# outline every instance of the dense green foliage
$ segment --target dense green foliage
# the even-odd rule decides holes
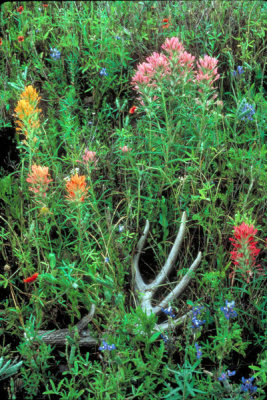
[[[200,1],[146,1],[48,2],[6,2],[1,7],[0,40],[0,140],[12,132],[14,149],[6,154],[0,173],[0,283],[1,287],[0,332],[0,360],[12,360],[3,381],[2,392],[11,399],[95,399],[99,400],[152,399],[263,399],[266,386],[266,308],[264,264],[264,248],[266,244],[266,146],[263,139],[266,126],[266,104],[264,88],[265,61],[266,6],[263,1],[236,1],[204,0]],[[177,317],[186,314],[193,306],[203,306],[200,318],[206,322],[198,329],[192,328],[192,315],[176,328],[171,317],[146,315],[138,305],[131,265],[134,251],[148,219],[152,225],[140,263],[141,272],[148,281],[154,278],[166,260],[177,233],[183,211],[187,214],[186,234],[174,270],[167,283],[157,291],[158,300],[165,296],[185,274],[198,252],[202,251],[202,260],[190,284],[180,297],[170,304]],[[154,76],[158,86],[147,86],[137,94],[131,82],[138,66],[155,52],[160,53],[165,39],[179,37],[186,51],[195,57],[194,64],[206,55],[217,59],[219,79],[212,86],[196,86],[193,70],[188,80],[174,67],[169,74]],[[92,303],[96,305],[96,313],[88,326],[93,337],[99,338],[99,346],[84,348],[78,345],[79,335],[68,336],[65,348],[44,344],[37,331],[71,328],[90,310]],[[243,222],[258,231],[252,235],[256,244],[246,248],[248,252],[257,247],[259,251],[248,275],[241,268],[241,260],[234,268],[233,243],[229,239]],[[23,115],[20,104],[25,88],[33,85],[41,99],[27,106],[31,117]],[[52,181],[37,190],[33,182],[33,165],[47,167]],[[68,187],[75,173],[86,178],[84,182],[79,181],[82,197],[76,202]],[[169,321],[168,333],[154,333],[153,326],[164,319]],[[242,390],[241,378],[253,377],[257,390]],[[234,301],[237,315],[226,316],[225,301]],[[117,347],[110,351],[98,350],[102,340]],[[227,370],[236,371],[235,375],[219,379]],[[38,277],[30,282],[22,281],[36,273]],[[201,347],[201,356],[197,357],[196,343]]]

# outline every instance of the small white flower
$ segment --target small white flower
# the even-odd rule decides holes
[[[123,232],[124,228],[124,226],[123,225],[119,225],[118,229],[120,233]]]
[[[62,178],[66,181],[69,181],[70,179],[70,177],[68,176],[64,177],[66,178]]]
[[[72,286],[75,290],[76,289],[79,287],[77,283],[76,282],[72,284]]]

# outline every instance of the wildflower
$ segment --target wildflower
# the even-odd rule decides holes
[[[106,70],[106,68],[102,68],[99,73],[101,77],[102,76],[107,76],[108,74]]]
[[[226,305],[227,306],[219,308],[223,311],[226,319],[228,320],[237,316],[237,312],[234,309],[235,305],[235,301],[229,302],[226,300]]]
[[[172,308],[170,307],[165,309],[163,308],[161,308],[161,311],[167,315],[168,315],[172,318],[175,318],[175,314],[172,312]]]
[[[48,184],[54,180],[50,179],[49,178],[50,174],[48,172],[48,167],[43,167],[35,164],[31,166],[32,172],[32,174],[28,174],[28,178],[25,180],[29,183],[32,183],[33,186],[28,188],[35,193],[40,193],[42,197],[46,197],[46,192],[48,189]]]
[[[166,336],[162,334],[160,335],[164,342],[165,343],[167,343],[169,341],[168,336]]]
[[[197,344],[199,343],[195,343],[195,345],[197,352],[197,359],[200,359],[202,355],[201,347]]]
[[[39,274],[38,273],[34,273],[32,276],[22,280],[24,281],[22,282],[26,283],[30,283],[34,282],[37,278]]]
[[[132,106],[129,111],[130,114],[134,114],[137,108],[136,106]]]
[[[237,71],[234,70],[233,72],[232,70],[232,74],[234,77],[238,74],[237,73],[240,75],[244,73],[244,70],[242,66],[238,66],[237,69]]]
[[[255,260],[260,251],[257,247],[257,243],[255,240],[255,236],[257,232],[253,225],[248,225],[244,222],[239,226],[234,226],[234,237],[229,239],[232,243],[235,249],[231,253],[231,258],[233,261],[234,266],[233,270],[230,275],[230,278],[232,278],[232,285],[234,280],[237,267],[241,272],[242,276],[248,284],[250,282],[250,278],[253,274],[252,269],[255,265]]]
[[[106,341],[103,340],[102,342],[102,346],[99,347],[99,350],[102,351],[106,350],[110,351],[117,348],[115,346],[114,344],[110,345],[108,345]]]
[[[164,18],[162,21],[163,25],[162,24],[162,29],[166,29],[169,28],[170,24],[169,23],[169,19],[168,18]]]
[[[105,257],[105,263],[109,263],[110,260],[109,257]]]
[[[201,57],[198,63],[197,61],[198,71],[196,75],[196,80],[199,82],[207,82],[210,86],[221,76],[218,74],[217,63],[218,65],[218,60],[207,55],[205,55],[202,59]]]
[[[255,113],[255,108],[244,100],[243,100],[240,105],[239,108],[238,113],[241,118],[241,120],[248,121],[248,120],[252,121],[253,120],[253,116]]]
[[[197,318],[201,313],[201,311],[205,308],[202,306],[194,306],[192,309],[193,316],[191,320],[192,323],[191,328],[194,329],[198,329],[207,321],[205,320],[201,320]]]
[[[167,38],[164,43],[161,47],[167,52],[171,55],[173,55],[173,52],[175,52],[179,53],[184,51],[184,48],[182,44],[177,37],[173,37],[171,38]]]
[[[18,42],[23,42],[24,41],[24,37],[22,36],[18,36]]]
[[[85,149],[84,154],[82,157],[83,159],[84,164],[88,163],[90,160],[90,162],[94,162],[95,167],[97,163],[96,157],[94,156],[96,156],[96,152],[90,151],[87,149]]]
[[[236,374],[236,371],[232,371],[228,370],[227,373],[222,373],[220,377],[218,377],[218,380],[221,381],[225,381],[227,378]]]
[[[23,91],[20,96],[21,99],[26,101],[34,107],[35,107],[41,98],[38,94],[35,88],[31,85],[25,87],[24,93]]]
[[[124,226],[123,225],[119,225],[118,229],[120,233],[123,232],[124,228]]]
[[[123,146],[123,147],[118,148],[123,151],[121,152],[125,152],[124,153],[132,150],[132,148],[129,149],[127,146]]]
[[[54,48],[54,49],[50,47],[50,53],[51,59],[52,57],[55,61],[56,60],[60,59],[61,54],[59,50],[56,49],[58,48]]]
[[[80,286],[75,282],[73,284],[72,282],[72,286],[75,290],[76,289]]]
[[[121,37],[117,36],[115,36],[116,41],[117,40],[121,40]]]
[[[48,4],[43,4],[43,7],[46,8],[48,7]]]
[[[17,12],[19,12],[21,14],[23,12],[24,8],[23,6],[19,6],[17,10]]]
[[[68,197],[67,195],[66,197],[68,200],[73,201],[83,202],[86,194],[88,190],[86,187],[85,176],[80,176],[76,173],[75,175],[71,177],[69,181],[67,181],[66,185],[66,189],[68,193]]]
[[[1,37],[0,40],[0,46],[2,46],[3,42]]]
[[[255,378],[253,377],[246,379],[243,377],[242,376],[241,392],[247,392],[251,394],[255,393],[257,390],[257,386],[253,386],[252,383]]]

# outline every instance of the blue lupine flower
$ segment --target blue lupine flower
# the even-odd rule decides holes
[[[115,36],[116,41],[117,40],[121,40],[121,37],[117,36]]]
[[[173,318],[175,318],[175,314],[172,312],[172,308],[171,307],[164,309],[165,308],[161,308],[161,311],[165,313],[167,315],[169,315]]]
[[[233,70],[232,73],[232,74],[234,77],[238,74],[240,75],[244,73],[245,72],[243,68],[243,66],[238,66],[237,69],[237,71]]]
[[[101,69],[99,74],[101,75],[99,76],[107,76],[108,74],[106,70],[106,68],[103,68]]]
[[[124,228],[124,226],[123,225],[119,225],[118,229],[120,233],[123,232]]]
[[[105,257],[105,261],[107,264],[110,260],[109,257]]]
[[[236,373],[236,371],[232,371],[228,370],[227,373],[222,373],[220,377],[218,377],[218,380],[221,381],[225,381],[227,378],[227,374],[229,377],[235,375]]]
[[[197,344],[199,343],[195,343],[195,345],[197,352],[197,359],[200,359],[202,355],[201,347]]]
[[[201,314],[201,311],[205,308],[202,306],[194,306],[192,309],[193,316],[191,320],[192,324],[191,327],[193,329],[197,329],[201,327],[206,321],[207,320],[201,320],[196,317]]]
[[[56,60],[60,59],[61,54],[60,51],[57,50],[57,48],[50,48],[50,56]]]
[[[249,392],[251,394],[255,393],[257,390],[257,386],[253,386],[252,383],[255,378],[253,377],[246,379],[243,377],[242,376],[241,392]]]
[[[163,335],[162,333],[161,335],[160,335],[164,342],[167,343],[169,341],[168,337]]]
[[[232,376],[234,376],[236,373],[236,371],[232,371],[228,370],[227,373],[229,377]]]
[[[114,344],[110,345],[108,345],[106,341],[103,340],[102,342],[102,346],[99,347],[99,350],[102,351],[106,350],[110,351],[117,348],[115,346]]]
[[[239,112],[241,117],[242,115],[241,120],[249,121],[248,120],[252,121],[254,119],[252,118],[255,113],[255,108],[251,105],[245,101],[244,100],[241,104],[241,105]]]
[[[229,302],[226,299],[226,305],[227,306],[219,308],[223,311],[226,319],[228,320],[237,316],[237,312],[233,309],[235,305],[235,301]]]

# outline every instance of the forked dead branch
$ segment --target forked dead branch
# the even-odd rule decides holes
[[[175,264],[185,233],[186,221],[186,213],[183,212],[181,223],[177,236],[165,264],[152,282],[148,284],[144,282],[139,269],[139,260],[149,232],[149,222],[147,219],[143,234],[137,244],[136,254],[134,255],[132,263],[132,271],[134,282],[134,289],[138,297],[142,309],[148,316],[152,313],[159,315],[162,309],[179,297],[189,284],[194,274],[194,272],[200,263],[202,255],[200,251],[185,275],[163,300],[156,306],[152,306],[153,297],[158,288],[168,277]],[[73,329],[62,329],[54,331],[38,331],[38,334],[45,343],[53,345],[65,345],[67,336],[73,336],[75,332],[79,334],[79,346],[87,346],[96,345],[99,340],[91,336],[90,332],[87,328],[88,323],[92,320],[95,311],[95,307],[93,304],[90,313],[81,319]],[[160,324],[155,324],[155,331],[165,331],[169,326],[168,321]],[[182,323],[191,311],[172,321],[172,325],[176,326]]]

